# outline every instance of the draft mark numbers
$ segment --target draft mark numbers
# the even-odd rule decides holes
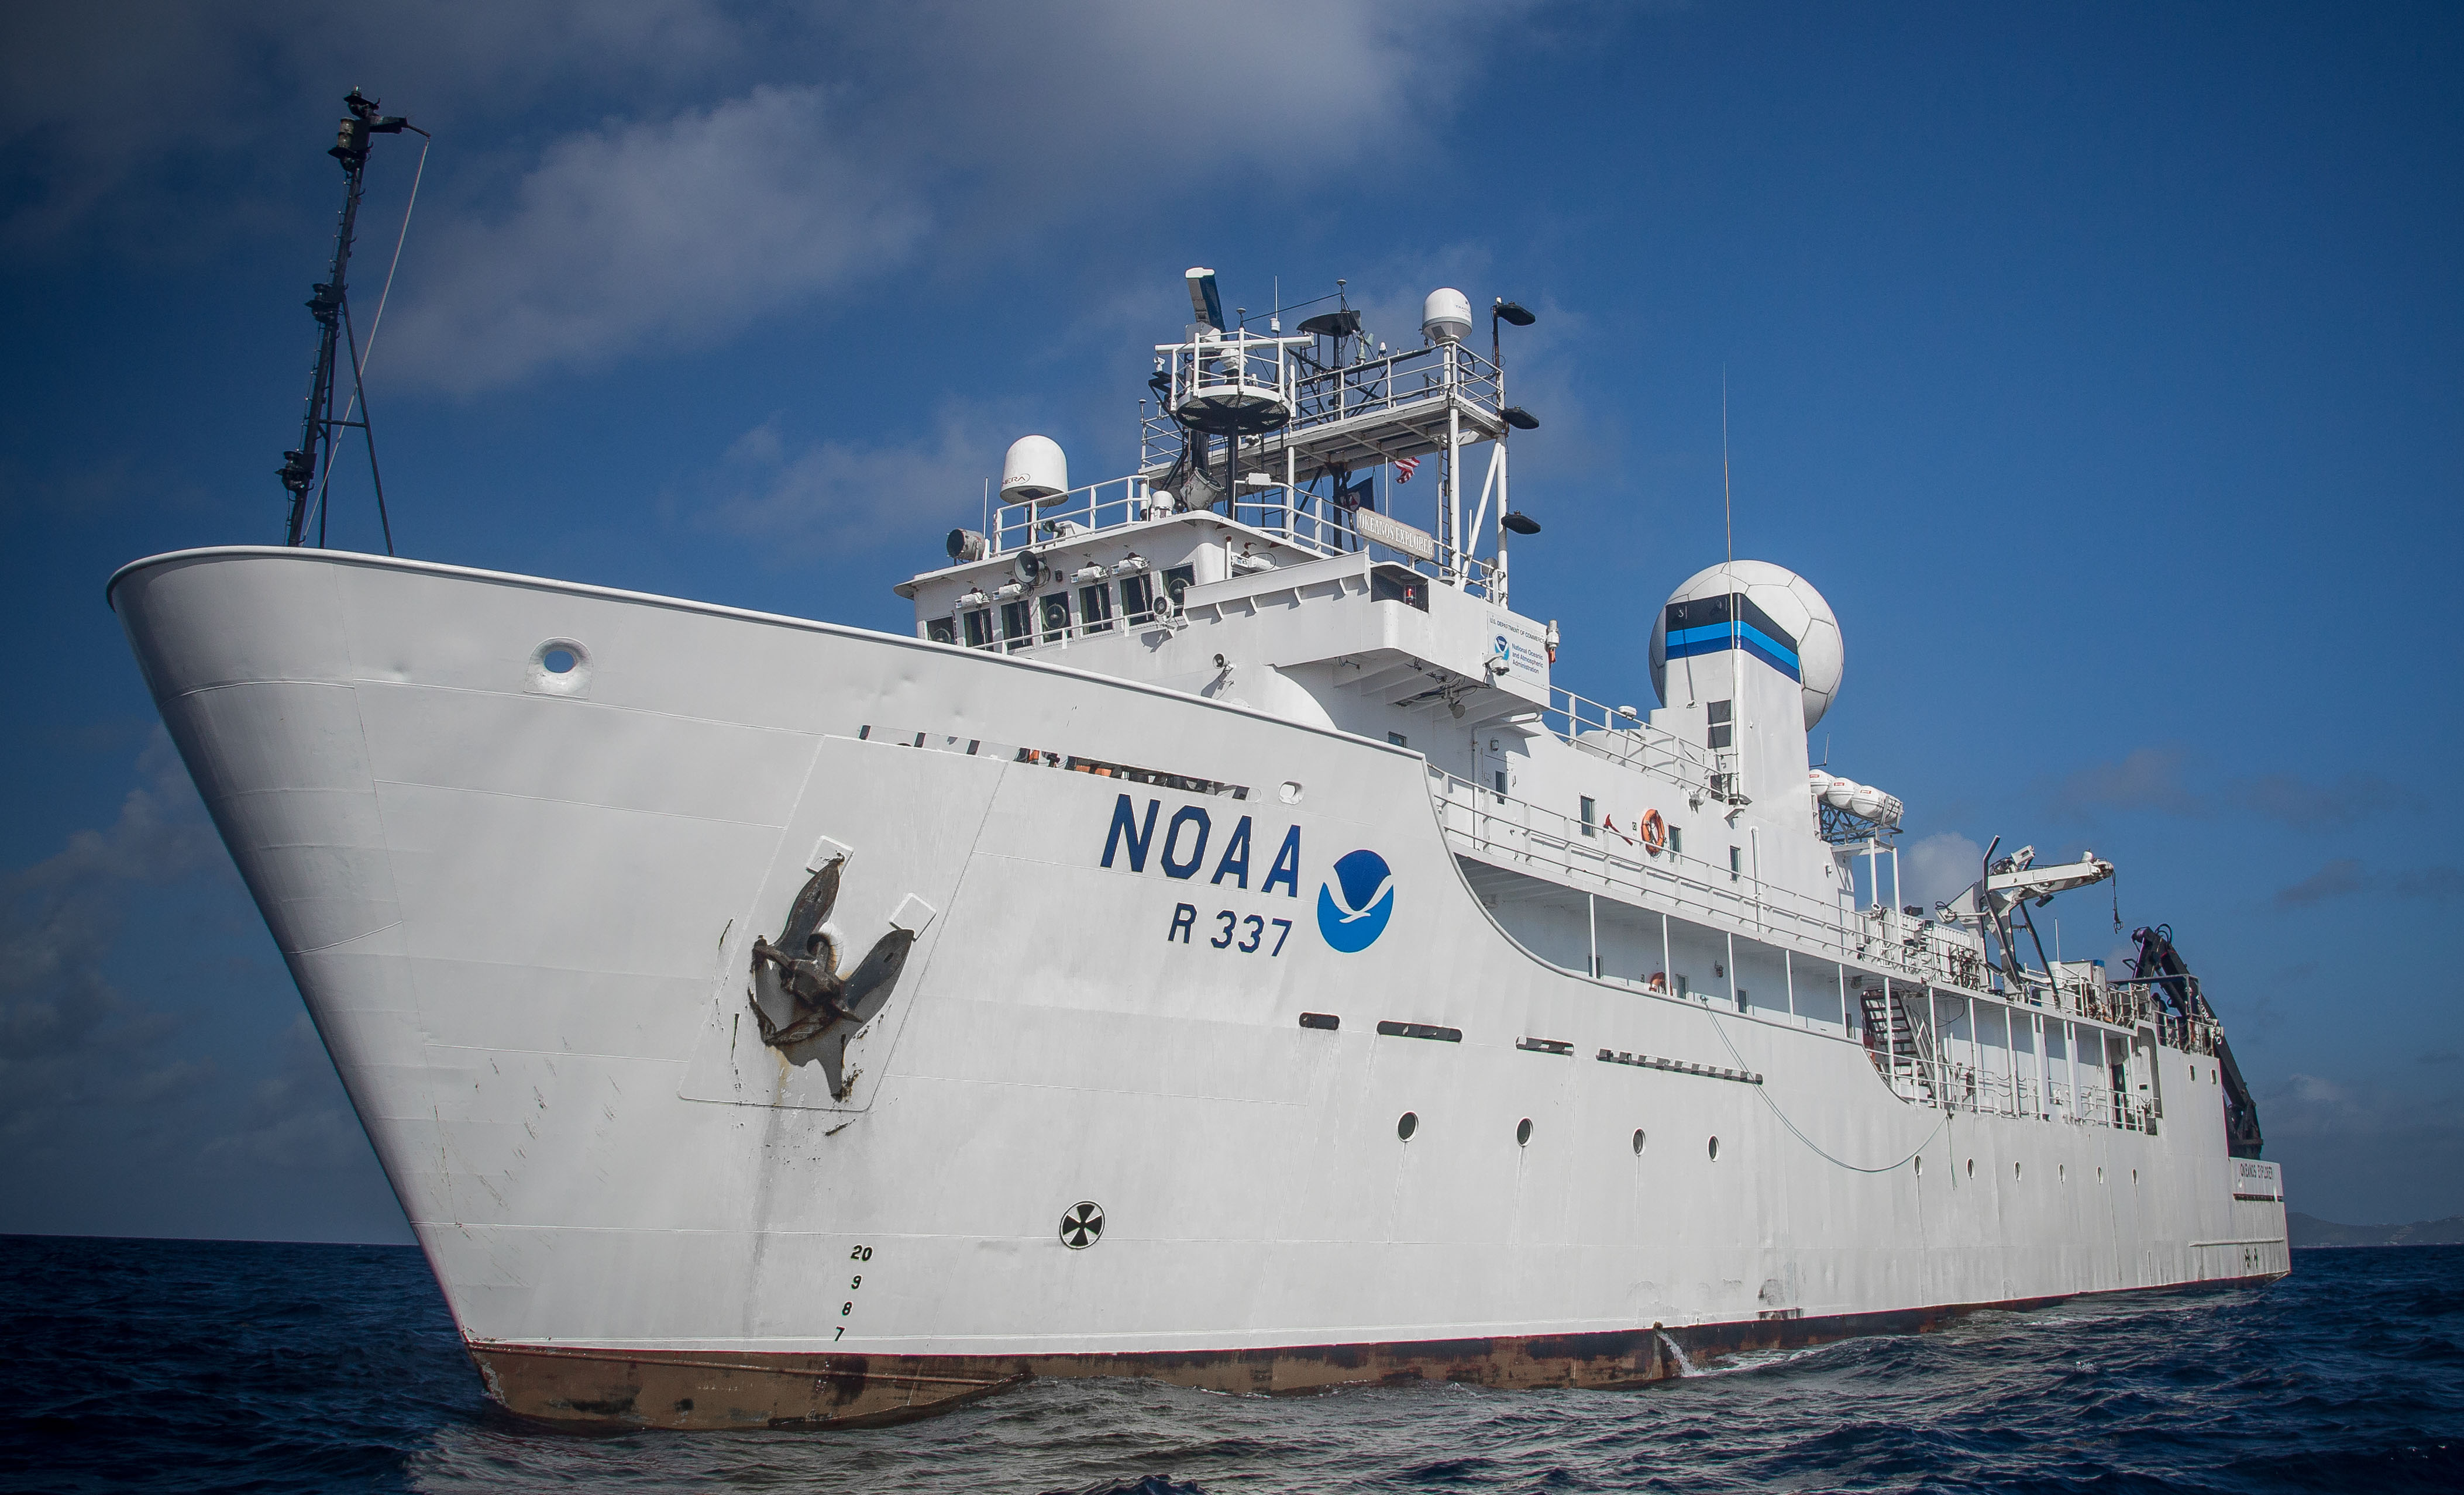
[[[849,1260],[861,1263],[870,1261],[874,1249],[869,1245],[857,1244],[850,1249]],[[853,1274],[847,1289],[851,1293],[860,1289],[864,1279],[861,1274]],[[844,1301],[839,1311],[842,1318],[850,1317],[854,1304],[851,1298]],[[833,1342],[843,1338],[847,1328],[845,1324],[835,1327]]]

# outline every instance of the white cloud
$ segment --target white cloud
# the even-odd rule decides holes
[[[0,239],[22,249],[56,248],[81,231],[99,228],[116,253],[176,253],[255,215],[256,184],[280,175],[340,114],[340,96],[356,83],[428,127],[495,126],[554,87],[580,85],[639,99],[671,99],[744,66],[759,31],[713,0],[434,0],[413,7],[335,7],[307,0],[86,0],[86,4],[0,6],[0,174],[16,187]]]
[[[8,173],[32,185],[9,236],[56,245],[77,227],[134,202],[176,231],[120,234],[119,250],[194,241],[247,180],[280,180],[311,143],[298,136],[352,80],[440,135],[386,336],[386,377],[460,392],[503,385],[542,368],[589,366],[637,352],[703,345],[928,254],[939,271],[988,264],[1058,225],[1217,205],[1230,181],[1318,182],[1424,137],[1485,56],[1483,39],[1528,7],[1527,0],[1427,0],[1409,8],[1261,0],[1235,9],[1101,0],[1067,7],[1003,7],[934,0],[899,7],[725,6],[702,0],[451,2],[411,11],[313,10],[303,1],[15,8],[0,25],[0,112]]]
[[[1900,858],[1907,903],[1930,909],[1937,902],[1948,900],[1973,884],[1981,874],[1983,848],[1970,838],[1952,832],[1942,832],[1917,840],[1902,848]]]
[[[275,1200],[332,1192],[363,1199],[373,1166],[334,1070],[295,998],[288,1033],[261,1050],[233,1058],[225,1008],[206,1014],[194,1000],[216,976],[198,967],[217,955],[212,930],[254,922],[244,892],[166,735],[157,726],[140,760],[140,778],[111,825],[75,832],[52,858],[0,876],[0,1229],[206,1230],[239,1199],[263,1222],[302,1218]],[[267,960],[264,978],[287,987],[278,967]]]
[[[752,429],[731,445],[717,471],[721,488],[701,509],[704,521],[727,533],[762,541],[773,563],[792,563],[828,553],[865,549],[894,540],[913,541],[944,528],[959,510],[971,528],[977,519],[965,497],[978,492],[1011,435],[990,410],[954,405],[942,410],[932,435],[908,442],[870,444],[826,440],[791,450],[775,421]]]
[[[1066,10],[933,5],[819,21],[787,72],[800,76],[659,121],[607,124],[551,143],[496,215],[457,225],[425,252],[442,270],[419,283],[405,309],[396,374],[459,391],[506,384],[542,366],[585,366],[639,348],[691,346],[730,337],[765,312],[792,308],[932,253],[942,264],[982,262],[1092,209],[1153,214],[1178,199],[1214,194],[1227,172],[1303,180],[1350,166],[1445,108],[1443,84],[1468,56],[1463,31],[1500,15],[1498,7],[1423,6],[1409,13],[1275,0],[1232,11],[1117,1]]]
[[[465,390],[499,385],[541,365],[590,363],[641,345],[693,346],[733,335],[761,307],[793,301],[897,261],[924,231],[928,213],[913,185],[873,168],[852,148],[844,107],[833,107],[823,89],[762,87],[739,99],[656,122],[615,125],[558,140],[521,182],[510,212],[451,225],[426,252],[442,267],[421,277],[396,326],[386,360],[426,383]]]
[[[110,1102],[135,1106],[190,1087],[207,1072],[175,1048],[176,1021],[126,998],[103,976],[102,964],[138,886],[168,884],[206,869],[230,867],[166,735],[158,726],[139,761],[142,783],[128,792],[111,826],[76,831],[55,856],[0,878],[0,1141],[16,1151],[56,1142],[64,1108]]]

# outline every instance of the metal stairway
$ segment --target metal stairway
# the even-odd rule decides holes
[[[1932,1074],[1933,1067],[1925,1029],[1913,1022],[1895,989],[1864,989],[1859,991],[1863,1016],[1865,1042],[1869,1057],[1897,1092],[1906,1099],[1937,1100]]]

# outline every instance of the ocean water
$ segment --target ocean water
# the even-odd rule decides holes
[[[1858,1340],[1627,1393],[1496,1393],[1441,1384],[1262,1400],[1122,1382],[1045,1382],[915,1425],[853,1433],[578,1434],[523,1423],[487,1406],[422,1257],[409,1248],[0,1237],[6,1431],[0,1435],[0,1487],[46,1490],[649,1490],[1047,1492],[1144,1486],[1148,1492],[1515,1490],[2464,1491],[2464,1246],[2297,1252],[2295,1276],[2267,1289],[2148,1294],[1971,1318],[1936,1334]]]

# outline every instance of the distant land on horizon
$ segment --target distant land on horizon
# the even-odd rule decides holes
[[[2454,1216],[2432,1221],[2420,1221],[2400,1225],[2352,1225],[2329,1221],[2297,1212],[2287,1212],[2289,1245],[2296,1248],[2320,1247],[2351,1247],[2464,1243],[2464,1216]]]

